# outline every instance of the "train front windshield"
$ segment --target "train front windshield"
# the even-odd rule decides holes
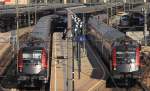
[[[121,20],[126,21],[130,20],[129,19],[129,16],[127,15],[125,15],[121,17]]]
[[[120,21],[120,25],[127,26],[129,25],[129,16],[127,15],[125,15],[121,17]]]
[[[27,51],[23,53],[23,60],[24,64],[40,64],[41,62],[41,56],[42,52],[41,54],[42,50],[34,50],[31,52],[32,51]]]
[[[116,58],[117,64],[129,64],[137,62],[136,61],[136,52],[134,47],[127,48],[119,47],[118,47],[116,51]]]

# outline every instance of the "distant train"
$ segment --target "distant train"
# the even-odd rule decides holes
[[[27,38],[27,41],[22,44],[20,44],[20,48],[18,53],[17,70],[17,81],[19,86],[29,87],[33,87],[40,86],[39,84],[47,84],[50,78],[49,77],[50,62],[51,50],[51,31],[52,33],[51,28],[52,27],[51,25],[53,18],[59,17],[56,15],[48,15],[50,16],[45,16],[41,18],[35,26],[32,33],[30,35],[29,33],[29,38]]]
[[[88,23],[87,38],[93,47],[95,48],[102,58],[105,64],[106,64],[110,71],[113,75],[120,74],[131,74],[135,72],[139,71],[140,67],[140,45],[135,41],[128,37],[123,33],[101,22],[102,23],[98,23],[98,22],[95,17],[90,17]]]
[[[144,17],[141,13],[133,12],[130,14],[131,13],[127,14],[126,14],[120,17],[120,21],[119,26],[128,27],[136,26],[137,27],[143,27],[144,25]]]
[[[129,23],[130,19],[129,15],[124,15],[120,17],[120,21],[119,25],[122,26],[130,26],[130,21]]]
[[[67,16],[65,15],[61,15],[53,21],[54,27],[53,31],[54,29],[54,32],[64,32],[64,31],[67,26]]]
[[[140,13],[135,12],[133,13],[132,13],[130,17],[131,17],[130,22],[131,22],[131,26],[144,26],[144,15],[143,15]]]

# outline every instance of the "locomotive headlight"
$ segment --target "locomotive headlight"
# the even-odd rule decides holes
[[[116,66],[115,68],[112,69],[116,70]]]
[[[26,76],[21,76],[17,79],[20,80],[25,80],[30,79]]]
[[[132,61],[128,60],[128,64],[132,63],[130,62]]]
[[[44,80],[45,77],[44,76],[40,76],[39,79],[40,80]]]
[[[135,59],[131,59],[131,63],[135,63]]]

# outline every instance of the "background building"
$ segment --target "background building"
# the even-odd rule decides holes
[[[0,0],[0,4],[7,5],[15,5],[16,1],[17,0]],[[27,0],[18,0],[18,4],[27,4]]]
[[[99,3],[105,1],[103,0],[29,0],[30,4],[33,3],[46,3],[44,2],[53,3],[64,3],[66,1],[68,3],[85,3],[83,2],[90,3]],[[9,5],[15,5],[15,3],[17,0],[0,0],[0,4]],[[19,5],[20,4],[27,4],[28,2],[28,0],[18,0]],[[110,0],[106,0],[109,1],[110,1]],[[115,0],[112,0],[113,1]]]

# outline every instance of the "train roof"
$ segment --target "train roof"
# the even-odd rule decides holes
[[[24,47],[22,48],[21,48],[23,52],[34,50],[42,50],[44,48],[42,47]]]
[[[108,41],[112,43],[117,40],[117,41],[121,40],[125,38],[125,34],[123,33],[122,33],[116,29],[110,26],[109,26],[101,21],[99,21],[95,18],[97,17],[93,17],[89,19],[88,24],[90,24],[91,27],[95,28],[96,31],[101,35],[102,35],[103,38],[107,41]]]
[[[41,40],[45,41],[49,40],[48,37],[49,39],[49,35],[51,31],[50,32],[51,28],[51,22],[53,19],[54,18],[59,16],[55,15],[47,15],[49,16],[45,16],[39,19],[39,20],[35,26],[32,33],[31,32],[31,37],[40,39]]]
[[[127,36],[126,35],[125,39],[118,42],[119,41],[115,41],[113,44],[113,46],[128,46],[132,47],[135,46],[133,47],[140,46],[138,42]]]
[[[54,12],[59,15],[67,16],[68,11],[64,9],[65,10],[61,10]]]

